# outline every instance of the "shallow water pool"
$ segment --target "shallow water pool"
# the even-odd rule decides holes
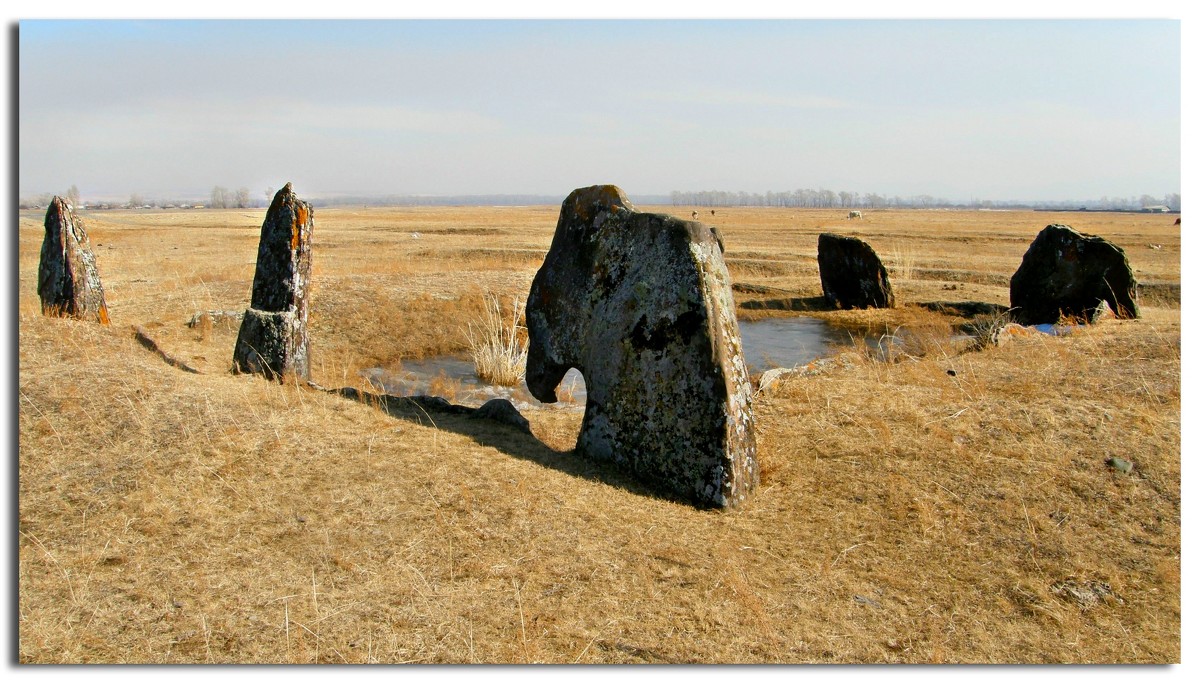
[[[454,357],[436,357],[417,361],[404,361],[396,371],[378,367],[365,371],[364,375],[373,386],[390,394],[404,396],[423,394],[440,395],[456,403],[475,406],[497,397],[509,399],[520,411],[532,407],[574,410],[582,410],[586,402],[586,387],[581,373],[575,369],[569,370],[559,388],[559,402],[555,404],[542,404],[531,395],[523,383],[518,387],[505,387],[481,383],[476,375],[473,364],[469,359]],[[845,330],[832,327],[822,319],[800,316],[785,318],[770,318],[757,321],[743,321],[739,323],[746,363],[751,376],[776,367],[795,367],[828,355],[832,346],[849,342],[850,336]]]

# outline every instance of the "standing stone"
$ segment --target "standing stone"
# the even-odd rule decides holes
[[[311,269],[311,240],[313,228],[313,211],[311,205],[299,199],[288,182],[275,196],[262,226],[250,307],[243,318],[234,352],[233,372],[259,374],[282,381],[284,375],[295,375],[303,379],[309,378],[308,299]]]
[[[714,228],[664,215],[638,212],[618,186],[604,185],[574,190],[564,201],[549,252],[533,282],[525,311],[530,344],[525,383],[540,402],[555,403],[557,386],[571,367],[579,369],[586,381],[587,403],[576,451],[595,460],[613,462],[642,479],[705,506],[732,508],[745,500],[759,478],[750,402],[751,392],[720,235]]]
[[[44,222],[45,234],[40,256],[37,291],[41,301],[41,312],[46,315],[72,317],[85,320],[95,320],[104,326],[110,323],[95,257],[89,238],[81,220],[75,216],[67,202],[56,196],[49,205]]]
[[[829,305],[839,309],[862,308],[891,308],[895,306],[895,300],[886,269],[870,245],[857,238],[824,233],[818,237],[818,265],[824,297]]]
[[[1122,249],[1100,237],[1082,234],[1065,225],[1049,225],[1040,232],[1024,255],[1021,265],[1010,280],[1010,301],[1015,321],[1027,325],[1055,323],[1062,317],[1094,322],[1105,315],[1103,303],[1119,318],[1135,318],[1139,316],[1135,279],[1125,254]]]

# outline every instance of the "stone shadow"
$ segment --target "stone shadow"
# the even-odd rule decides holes
[[[510,456],[529,461],[583,479],[597,481],[638,495],[657,498],[695,507],[694,503],[669,491],[638,480],[611,464],[592,460],[571,450],[559,451],[545,444],[529,430],[527,420],[523,426],[510,417],[521,417],[515,408],[498,416],[482,410],[451,403],[442,397],[426,396],[404,397],[366,392],[355,388],[328,389],[309,383],[313,388],[375,407],[394,418],[467,436],[480,445],[493,448]]]
[[[918,306],[933,312],[967,318],[973,318],[981,316],[994,316],[1003,314],[1009,311],[1009,307],[1000,304],[972,301],[949,302],[945,301],[935,301],[933,302],[917,302]]]
[[[803,312],[836,310],[829,305],[823,296],[814,296],[812,297],[793,297],[770,299],[760,299],[744,301],[738,305],[739,310],[774,310]]]

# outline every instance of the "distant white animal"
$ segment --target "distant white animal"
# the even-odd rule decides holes
[[[1149,243],[1149,247],[1154,250],[1159,250],[1163,247],[1162,246],[1161,244],[1155,244],[1151,243],[1150,245]]]
[[[848,219],[862,218],[861,211],[850,211],[848,215]]]

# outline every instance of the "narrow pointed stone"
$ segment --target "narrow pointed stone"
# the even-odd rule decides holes
[[[106,326],[110,322],[95,258],[88,235],[81,220],[75,215],[66,201],[56,196],[49,205],[45,219],[45,236],[41,250],[37,291],[41,301],[41,309],[44,315],[71,317],[86,320],[94,320]]]
[[[234,351],[233,372],[259,374],[278,380],[293,374],[307,380],[309,376],[308,300],[311,274],[311,242],[314,223],[312,205],[299,199],[288,182],[275,196],[262,226],[256,270],[251,293],[251,304],[243,319]]]

